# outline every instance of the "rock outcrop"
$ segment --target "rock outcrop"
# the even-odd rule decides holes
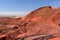
[[[54,9],[50,6],[44,6],[46,7],[42,7],[35,10],[28,14],[27,16],[23,17],[11,18],[7,17],[3,17],[3,19],[1,16],[0,21],[0,40],[59,40],[60,38],[60,8],[56,8]]]

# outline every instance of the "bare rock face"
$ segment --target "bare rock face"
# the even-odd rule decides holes
[[[44,6],[46,7],[42,7],[35,10],[31,12],[31,13],[24,17],[15,17],[17,18],[13,17],[15,18],[11,18],[7,17],[9,18],[5,17],[0,17],[0,40],[57,40],[58,39],[59,40],[60,38],[60,8],[53,9],[51,6]]]

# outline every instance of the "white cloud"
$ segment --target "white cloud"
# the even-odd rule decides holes
[[[24,16],[28,14],[30,12],[18,11],[13,11],[11,12],[0,12],[0,16]]]

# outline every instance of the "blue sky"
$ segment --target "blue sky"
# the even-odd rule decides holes
[[[56,7],[60,7],[60,0],[0,0],[0,15],[7,15],[5,16],[10,15],[18,15],[22,16],[27,14],[29,12],[36,9],[37,8],[44,6],[49,6]]]

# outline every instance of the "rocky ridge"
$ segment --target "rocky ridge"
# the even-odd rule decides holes
[[[42,7],[35,10],[28,14],[27,16],[23,17],[12,18],[6,17],[2,18],[1,16],[0,21],[0,40],[59,40],[60,36],[60,8],[56,8],[54,9],[50,6],[44,6],[46,7]]]

